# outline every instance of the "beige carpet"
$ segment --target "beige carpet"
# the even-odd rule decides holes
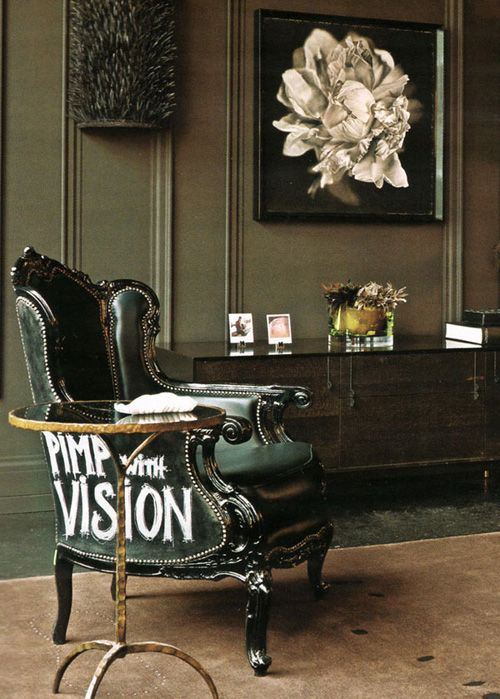
[[[267,647],[274,659],[268,677],[255,678],[244,655],[244,586],[235,581],[191,582],[134,578],[129,581],[128,632],[129,641],[152,640],[172,643],[195,657],[211,674],[222,699],[390,699],[483,697],[500,699],[500,533],[330,551],[326,566],[327,578],[334,584],[327,598],[319,602],[312,601],[304,567],[276,572]],[[91,573],[75,575],[74,609],[69,628],[69,644],[54,647],[50,639],[55,603],[53,580],[45,577],[0,582],[0,697],[49,698],[56,664],[76,642],[113,637],[113,609],[109,594],[109,576]],[[100,687],[98,697],[152,697],[201,699],[210,696],[207,687],[193,670],[180,660],[155,653],[130,656],[114,664]],[[94,650],[79,657],[65,674],[61,696],[82,697],[102,653]]]

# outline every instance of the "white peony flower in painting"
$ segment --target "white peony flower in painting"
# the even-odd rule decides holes
[[[350,203],[359,203],[359,198],[345,186],[345,176],[383,188],[385,181],[394,187],[408,187],[408,178],[399,158],[407,132],[410,128],[410,110],[408,100],[403,93],[409,78],[388,51],[377,49],[369,39],[348,33],[340,43],[327,31],[314,28],[302,47],[293,53],[293,67],[283,72],[277,99],[290,110],[282,119],[273,122],[274,126],[287,134],[283,149],[284,156],[298,157],[313,149],[317,162],[311,169],[317,176],[307,192],[313,197],[318,190],[327,188],[333,195]],[[418,107],[414,99],[412,105]]]

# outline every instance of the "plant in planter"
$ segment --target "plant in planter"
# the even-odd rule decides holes
[[[349,280],[347,283],[332,283],[328,285],[322,285],[328,305],[329,317],[329,338],[337,338],[369,345],[391,345],[393,338],[394,316],[395,309],[399,303],[406,302],[406,287],[397,289],[389,281],[384,285],[371,281],[364,285],[356,285]]]

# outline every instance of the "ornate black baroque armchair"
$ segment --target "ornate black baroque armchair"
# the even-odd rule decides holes
[[[265,674],[272,660],[266,650],[266,633],[273,567],[291,567],[307,561],[310,582],[318,598],[327,588],[321,577],[322,565],[332,537],[332,526],[324,498],[324,471],[310,444],[292,441],[283,426],[283,413],[290,402],[306,408],[311,398],[309,390],[301,387],[197,384],[168,379],[155,360],[155,340],[159,327],[159,301],[152,290],[140,282],[128,280],[102,281],[95,284],[84,274],[27,248],[11,270],[23,346],[34,401],[99,400],[133,399],[141,394],[167,391],[193,396],[198,402],[223,407],[228,415],[215,451],[215,459],[203,459],[203,434],[195,443],[193,460],[197,470],[191,478],[218,527],[200,525],[204,543],[197,540],[194,552],[189,553],[189,542],[183,542],[180,552],[157,541],[129,541],[127,549],[127,574],[215,580],[230,575],[247,584],[246,641],[249,661],[257,674]],[[61,477],[64,468],[58,468],[58,482],[52,481],[56,513],[55,579],[58,596],[58,611],[53,637],[55,643],[65,643],[72,601],[72,571],[74,563],[105,572],[114,572],[114,551],[75,530],[70,538],[64,530],[64,513],[60,508],[61,491],[70,499],[72,482]],[[169,457],[176,470],[186,468],[186,461],[176,452]],[[146,521],[155,515],[146,510]],[[86,458],[82,450],[78,458]]]

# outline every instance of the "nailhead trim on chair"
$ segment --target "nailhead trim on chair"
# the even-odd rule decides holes
[[[165,565],[180,564],[195,561],[224,547],[227,542],[227,528],[220,512],[202,489],[194,477],[189,462],[189,451],[190,435],[186,433],[184,448],[186,463],[189,467],[188,470],[190,480],[195,488],[214,513],[219,521],[222,529],[222,539],[218,545],[208,548],[190,556],[166,559],[148,559],[126,558],[127,562],[131,563],[146,564],[160,564]],[[84,557],[110,561],[114,560],[113,556],[101,554],[85,552],[77,548],[68,546],[65,543],[57,542],[67,549],[75,552]]]
[[[61,400],[58,396],[52,378],[49,366],[48,357],[46,331],[43,317],[40,312],[33,303],[24,298],[19,297],[16,302],[16,315],[21,331],[20,333],[22,346],[26,364],[29,367],[28,357],[21,327],[21,320],[19,314],[19,308],[21,304],[29,307],[34,313],[38,320],[40,325],[43,347],[43,356],[46,373],[50,387],[54,394],[54,398],[56,402],[61,402]],[[34,391],[30,372],[28,372],[31,392],[33,400],[35,401]]]
[[[257,428],[263,442],[267,445],[271,443],[269,439],[265,435],[262,425],[261,412],[261,408],[263,404],[263,399],[259,395],[258,399],[257,412],[256,416]]]

